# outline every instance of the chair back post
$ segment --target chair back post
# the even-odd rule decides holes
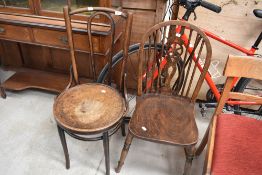
[[[126,63],[127,58],[128,60],[128,54],[130,42],[131,32],[133,19],[133,15],[132,13],[128,13],[125,11],[123,12],[127,13],[127,18],[125,30],[124,36],[123,47],[123,58],[121,67],[120,82],[119,81],[120,90],[123,91],[125,87],[122,86],[125,86],[124,77],[125,77]],[[122,4],[122,1],[121,2]]]
[[[71,5],[71,0],[67,0],[67,5],[70,9]]]
[[[172,20],[157,24],[148,30],[144,35],[141,42],[141,46],[139,52],[139,61],[137,83],[138,95],[142,95],[144,93],[168,93],[170,94],[188,98],[193,102],[195,101],[202,85],[211,61],[212,51],[211,45],[209,40],[205,34],[200,29],[193,25],[186,22]],[[147,49],[143,48],[144,45],[148,45]],[[199,68],[202,71],[197,72]],[[195,79],[198,75],[199,79]]]
[[[74,43],[73,38],[73,34],[71,20],[70,12],[70,8],[67,6],[66,6],[63,8],[65,21],[67,33],[68,43],[70,51],[70,55],[73,71],[73,78],[76,84],[79,84],[78,71],[76,62],[75,51]]]

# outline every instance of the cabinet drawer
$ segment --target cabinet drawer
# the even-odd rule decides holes
[[[67,34],[66,32],[56,31],[44,29],[38,29],[34,28],[33,31],[35,42],[42,44],[53,46],[68,48],[68,41]],[[88,36],[83,34],[74,34],[73,39],[74,37],[75,48],[82,51],[85,51],[89,52],[90,50],[88,38]],[[103,53],[104,51],[100,49],[99,42],[100,41],[100,37],[98,36],[93,36],[92,38],[94,50],[97,53]]]
[[[16,26],[12,25],[0,24],[0,38],[8,39],[16,41],[25,41],[29,42],[31,41],[30,32],[28,28],[26,27]]]

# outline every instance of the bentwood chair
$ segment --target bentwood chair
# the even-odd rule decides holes
[[[61,93],[56,99],[53,107],[53,111],[64,152],[66,161],[66,168],[70,169],[70,163],[67,145],[66,141],[65,132],[69,135],[77,139],[85,141],[90,141],[103,140],[106,169],[106,174],[110,175],[109,150],[109,136],[115,133],[122,123],[122,118],[127,108],[123,93],[125,59],[123,61],[118,72],[120,78],[115,82],[116,88],[111,88],[112,78],[112,57],[116,42],[119,36],[115,36],[117,23],[124,25],[119,26],[123,31],[121,35],[123,39],[121,44],[125,58],[128,53],[129,39],[132,22],[132,14],[127,13],[108,8],[98,7],[90,7],[78,9],[71,11],[67,5],[64,9],[64,13],[69,46],[72,65],[70,82],[66,90]],[[86,58],[90,60],[90,68],[85,68],[91,72],[90,79],[91,79],[91,83],[80,84],[78,73],[78,68],[76,56],[76,51],[74,45],[74,29],[72,16],[80,13],[91,14],[87,19],[87,29],[86,27],[90,51],[90,58]],[[105,58],[104,64],[109,65],[106,81],[108,85],[97,83],[98,76],[99,72],[97,62],[98,56],[96,52],[97,46],[94,46],[94,37],[97,32],[98,27],[104,36],[111,38],[109,43],[104,43],[106,47],[109,45]],[[98,23],[93,21],[94,20],[101,19],[102,22]]]
[[[186,22],[176,21],[167,21],[156,25],[149,29],[143,36],[139,52],[139,63],[137,77],[137,97],[135,110],[130,120],[128,128],[128,132],[118,165],[115,171],[119,173],[126,157],[133,138],[137,138],[154,142],[184,147],[186,153],[185,174],[189,174],[192,161],[194,154],[194,148],[198,138],[198,131],[195,120],[195,102],[207,71],[210,64],[211,56],[211,46],[209,41],[205,34],[197,27]],[[202,67],[202,72],[197,71],[200,64]],[[142,48],[146,43],[149,45],[147,49]],[[176,27],[181,28],[180,32],[175,31]],[[188,41],[185,40],[186,34],[188,37]]]
[[[207,152],[203,174],[210,175],[210,174],[217,175],[257,175],[262,173],[262,121],[250,117],[233,114],[227,114],[222,112],[224,106],[228,99],[234,100],[249,101],[256,102],[256,105],[262,105],[262,94],[252,94],[252,91],[247,91],[251,93],[241,93],[231,92],[232,82],[234,81],[234,77],[242,77],[251,78],[261,82],[262,78],[262,62],[261,58],[250,57],[246,56],[229,56],[227,62],[224,72],[224,74],[227,78],[222,95],[219,102],[207,131],[208,139]],[[202,142],[206,143],[205,138]]]

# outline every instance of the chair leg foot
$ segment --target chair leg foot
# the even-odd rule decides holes
[[[121,129],[122,135],[124,138],[126,136],[126,132],[125,129],[126,129],[124,121],[123,121],[121,125]]]
[[[191,168],[194,155],[195,150],[194,146],[187,146],[189,147],[185,147],[186,160],[184,170],[184,175],[191,175]]]
[[[124,146],[122,150],[120,160],[119,160],[117,168],[115,169],[116,173],[119,173],[123,165],[125,160],[131,144],[132,140],[134,136],[129,133],[131,132],[128,132],[125,142]]]
[[[195,155],[195,156],[199,156],[203,151],[208,141],[209,131],[209,127],[208,127],[200,144],[196,150]]]
[[[6,97],[6,94],[4,88],[0,86],[0,94],[3,99],[7,98]]]
[[[106,175],[110,175],[110,162],[109,147],[109,136],[108,132],[104,132],[106,133],[103,133],[103,143],[104,151],[105,159]]]
[[[67,145],[66,141],[65,134],[64,130],[59,126],[57,125],[59,135],[63,149],[65,157],[66,163],[66,169],[69,169],[70,167],[70,161],[68,151]]]

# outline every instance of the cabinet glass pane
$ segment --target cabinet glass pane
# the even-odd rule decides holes
[[[121,6],[121,0],[112,0],[112,7],[113,7],[117,8]]]
[[[75,9],[83,7],[89,7],[87,6],[95,7],[99,6],[99,0],[74,0],[70,1],[72,2],[72,8]]]
[[[65,0],[41,0],[41,9],[44,10],[53,11],[62,12],[63,10],[63,8],[66,4],[67,6],[67,1]]]
[[[41,0],[41,6],[42,10],[54,11],[61,12],[63,11],[63,7],[67,4],[67,0]],[[72,9],[81,8],[81,7],[94,6],[99,6],[99,1],[101,0],[71,0]]]
[[[0,5],[2,6],[4,6],[9,7],[7,6],[16,7],[29,8],[29,5],[28,0],[0,0]]]

